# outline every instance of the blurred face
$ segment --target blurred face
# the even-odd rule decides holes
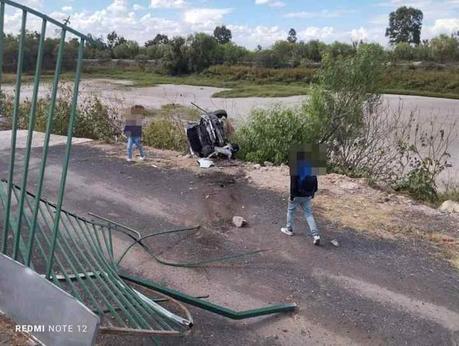
[[[326,174],[327,159],[326,154],[326,150],[325,146],[309,144],[304,144],[306,145],[297,146],[291,149],[289,155],[289,161],[290,175],[300,176],[311,175],[322,175]]]

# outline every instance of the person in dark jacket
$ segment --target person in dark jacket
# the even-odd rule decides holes
[[[311,161],[305,153],[298,152],[293,162],[289,162],[290,170],[290,195],[288,204],[287,221],[286,226],[281,228],[281,232],[292,237],[293,233],[293,226],[295,211],[299,206],[303,208],[304,214],[309,227],[309,232],[313,239],[313,245],[320,245],[320,234],[315,221],[312,210],[312,200],[318,188],[318,181],[313,169]]]
[[[131,107],[129,118],[126,122],[123,133],[124,132],[128,139],[127,146],[127,161],[130,162],[134,159],[132,158],[134,146],[138,148],[140,152],[140,160],[145,160],[145,155],[141,141],[142,133],[142,128],[143,116],[145,113],[145,107],[138,105]]]

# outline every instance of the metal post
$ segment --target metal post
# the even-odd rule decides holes
[[[19,113],[19,107],[23,65],[24,55],[24,49],[26,29],[27,13],[24,9],[22,13],[21,33],[18,55],[15,96],[11,134],[10,164],[9,171],[7,199],[5,212],[3,242],[3,252],[6,253],[10,217],[12,186],[14,176],[14,172],[17,130]],[[13,256],[16,260],[16,252],[19,245],[19,234],[15,234]]]
[[[81,75],[84,47],[84,39],[82,38],[80,42],[76,72],[71,109],[67,137],[67,141],[63,167],[62,171],[59,191],[53,230],[53,237],[50,255],[47,270],[47,278],[50,278],[52,267],[55,248],[59,232],[59,226],[62,208],[63,199],[64,195],[71,150],[73,132],[77,110],[77,105],[79,90],[79,86]]]
[[[261,308],[243,311],[235,311],[194,297],[186,294],[163,286],[153,281],[141,278],[136,276],[120,273],[121,278],[139,285],[167,295],[175,299],[183,302],[225,317],[236,320],[240,320],[277,313],[291,312],[297,309],[297,304],[281,304],[269,306]]]
[[[36,121],[36,114],[38,99],[38,95],[44,51],[44,47],[47,21],[43,19],[38,50],[36,70],[35,72],[33,93],[32,97],[28,131],[26,147],[26,152],[24,162],[24,170],[18,212],[16,233],[19,233],[21,228],[24,205],[26,194],[28,175],[29,164],[31,153],[31,148],[33,137],[33,133]],[[26,265],[30,266],[32,247],[32,243],[31,239],[35,236],[35,229],[31,229],[30,232],[28,252],[24,260]]]

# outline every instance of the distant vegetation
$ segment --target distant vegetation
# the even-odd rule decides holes
[[[354,56],[334,58],[331,54],[324,57],[323,66],[317,77],[317,81],[310,91],[310,97],[302,106],[293,108],[277,107],[254,111],[246,122],[240,124],[233,139],[241,146],[239,157],[245,160],[261,163],[268,161],[279,164],[288,162],[288,151],[290,147],[306,143],[326,145],[330,170],[354,177],[365,177],[371,182],[390,186],[398,191],[405,192],[417,199],[435,203],[445,197],[438,194],[437,181],[439,174],[449,166],[449,147],[455,135],[454,125],[444,128],[434,121],[423,123],[418,122],[414,114],[408,118],[401,116],[401,110],[390,110],[381,103],[380,86],[384,76],[381,51],[380,46],[359,46]],[[457,197],[457,190],[451,188],[447,196]]]
[[[184,37],[172,37],[159,33],[142,45],[126,38],[114,31],[103,37],[91,37],[85,48],[85,58],[93,61],[85,64],[85,73],[97,77],[131,78],[138,85],[150,85],[164,82],[206,85],[233,88],[216,95],[222,97],[266,96],[288,96],[308,93],[310,84],[316,83],[319,70],[327,56],[333,59],[355,57],[360,47],[373,47],[379,50],[382,64],[386,67],[381,84],[382,92],[459,98],[459,34],[440,35],[430,40],[421,40],[423,14],[418,8],[401,7],[390,14],[386,33],[391,47],[384,48],[378,44],[359,42],[348,43],[334,42],[329,44],[316,40],[305,42],[298,39],[296,30],[292,28],[285,39],[275,42],[271,47],[265,48],[259,46],[253,51],[232,42],[232,33],[225,25],[216,27],[212,35],[205,33],[198,33]],[[15,74],[19,36],[5,35],[4,68],[6,82],[11,81],[11,72]],[[30,74],[34,69],[39,39],[39,33],[30,32],[26,36],[24,70]],[[58,39],[46,38],[43,70],[53,71],[56,60]],[[77,39],[66,42],[63,71],[73,71],[78,47]]]

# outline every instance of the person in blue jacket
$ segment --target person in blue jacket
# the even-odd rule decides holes
[[[293,236],[293,223],[296,209],[300,206],[303,209],[305,217],[309,227],[309,232],[313,239],[313,244],[318,246],[320,243],[320,233],[314,218],[312,208],[312,200],[318,188],[318,181],[313,168],[311,161],[306,152],[297,152],[293,160],[295,162],[289,162],[290,170],[290,195],[288,203],[287,220],[286,226],[281,228],[281,232],[289,236]]]

